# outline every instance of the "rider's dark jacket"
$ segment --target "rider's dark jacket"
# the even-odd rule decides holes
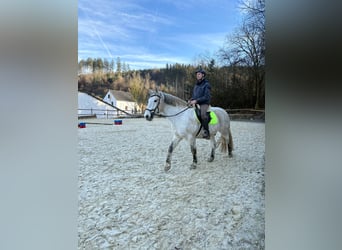
[[[210,92],[211,88],[209,81],[205,79],[202,80],[197,82],[193,89],[193,93],[191,99],[192,100],[197,100],[197,102],[199,105],[204,104],[210,104],[211,96]]]

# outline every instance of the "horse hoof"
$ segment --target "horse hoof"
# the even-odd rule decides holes
[[[164,168],[165,172],[169,171],[171,168],[171,164],[166,164]]]
[[[190,169],[196,169],[197,167],[197,165],[193,163],[192,165],[191,163]]]
[[[232,153],[229,153],[228,157],[229,155],[229,158],[231,158],[233,157]]]
[[[214,157],[211,157],[206,161],[211,162],[214,160]]]

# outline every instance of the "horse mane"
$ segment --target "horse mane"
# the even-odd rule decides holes
[[[187,102],[178,97],[172,95],[167,93],[162,92],[162,94],[164,98],[163,97],[165,104],[166,104],[174,106],[186,106],[187,104]]]

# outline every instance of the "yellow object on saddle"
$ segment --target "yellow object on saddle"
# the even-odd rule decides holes
[[[218,124],[218,120],[217,115],[213,112],[215,111],[211,111],[209,110],[208,112],[210,116],[209,121],[209,123],[207,124],[213,125]],[[199,115],[200,117],[200,114],[196,112],[196,108],[195,110],[194,108],[194,112],[198,122],[201,123]]]
[[[209,124],[213,125],[218,124],[218,119],[216,115],[213,111],[210,111],[210,120]]]

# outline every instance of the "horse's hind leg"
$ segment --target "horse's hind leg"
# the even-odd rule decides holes
[[[212,162],[214,160],[215,156],[216,143],[215,136],[211,136],[210,140],[211,150],[210,157],[208,158],[208,162]]]
[[[168,151],[166,162],[164,169],[166,171],[170,170],[171,166],[171,163],[172,153],[181,140],[182,138],[175,136],[174,137],[174,138],[169,146]]]
[[[228,153],[229,157],[233,157],[232,150],[233,152],[233,140],[230,128],[229,127],[229,132],[228,147]]]

